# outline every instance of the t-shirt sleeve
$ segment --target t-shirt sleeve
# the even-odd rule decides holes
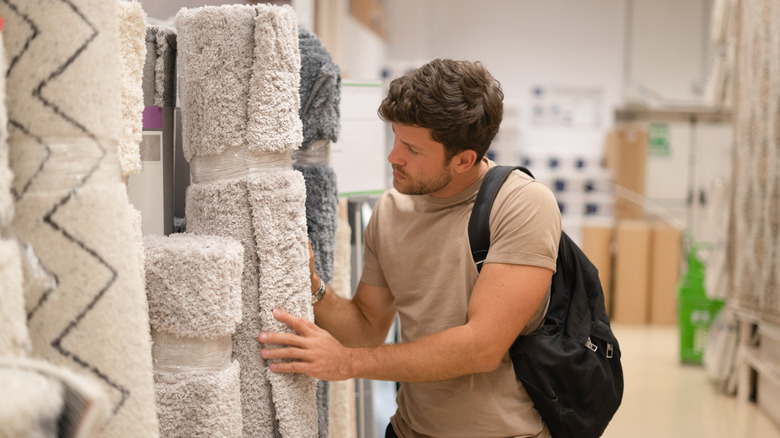
[[[383,287],[388,287],[379,261],[378,252],[379,250],[378,245],[380,229],[379,230],[381,206],[387,195],[383,195],[375,205],[367,226],[363,234],[364,251],[363,258],[363,270],[360,281],[372,286]]]
[[[528,265],[546,268],[555,272],[558,247],[561,233],[561,218],[557,203],[551,190],[541,183],[512,173],[501,189],[491,210],[490,225],[491,234],[489,251],[485,263],[502,263]]]

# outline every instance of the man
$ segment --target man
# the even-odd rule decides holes
[[[324,380],[363,378],[402,382],[397,398],[398,409],[387,431],[387,437],[546,437],[550,434],[520,382],[516,380],[508,351],[515,338],[540,326],[550,298],[547,293],[554,270],[560,231],[560,215],[554,196],[545,186],[519,172],[512,173],[497,197],[490,217],[491,247],[480,275],[472,259],[467,234],[468,218],[485,171],[494,164],[483,157],[500,126],[503,112],[503,93],[499,84],[480,63],[437,59],[393,81],[379,109],[380,118],[391,123],[396,137],[388,159],[393,169],[393,187],[377,203],[365,233],[365,267],[353,299],[343,300],[326,288],[314,305],[316,325],[274,308],[274,316],[294,329],[295,334],[261,333],[260,342],[284,347],[262,349],[263,358],[294,360],[270,365],[273,372],[299,372]],[[382,345],[397,312],[400,317],[402,344]],[[319,290],[321,281],[310,263],[313,294]]]

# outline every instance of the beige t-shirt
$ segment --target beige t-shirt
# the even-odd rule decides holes
[[[394,298],[394,306],[399,314],[402,342],[408,342],[466,323],[469,299],[478,275],[470,250],[467,232],[468,219],[482,179],[457,195],[442,200],[428,195],[408,196],[391,189],[378,201],[365,232],[365,262],[361,281],[370,285],[389,288]],[[393,428],[403,437],[485,437],[550,436],[548,431],[522,385],[515,377],[508,353],[494,372],[468,375],[443,381],[419,383],[402,383],[397,397],[398,411],[392,419]],[[506,263],[540,266],[554,271],[561,229],[560,215],[554,195],[546,186],[515,170],[509,177],[499,193],[492,209],[490,219],[491,243],[486,263]],[[546,301],[524,331],[529,331],[541,324]]]

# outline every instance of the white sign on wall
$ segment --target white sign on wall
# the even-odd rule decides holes
[[[331,165],[336,173],[339,195],[344,196],[350,194],[380,192],[387,189],[386,178],[389,166],[385,157],[386,137],[386,124],[377,117],[377,110],[384,96],[384,90],[380,83],[367,83],[347,82],[342,84],[340,106],[341,123],[338,141],[331,146]]]

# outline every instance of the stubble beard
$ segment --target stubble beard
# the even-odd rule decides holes
[[[405,179],[400,181],[394,177],[393,182],[393,186],[400,193],[408,195],[424,195],[437,192],[445,187],[452,181],[452,177],[446,166],[442,166],[439,172],[430,179],[423,181],[418,179],[414,179],[403,173],[397,167],[393,165],[393,170],[402,175]]]

